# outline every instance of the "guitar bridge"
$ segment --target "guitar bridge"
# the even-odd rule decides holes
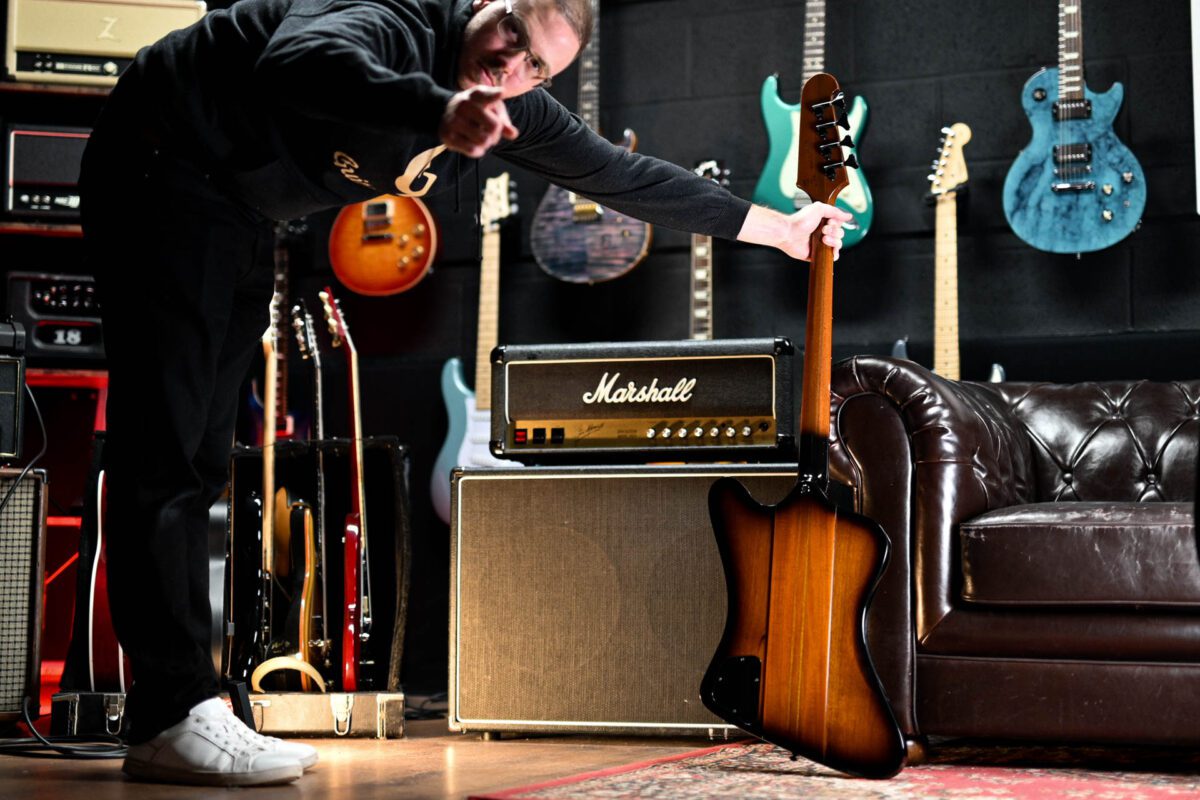
[[[1051,184],[1051,190],[1055,193],[1066,193],[1070,192],[1077,193],[1095,190],[1096,185],[1094,181],[1086,181],[1084,182],[1062,182]]]

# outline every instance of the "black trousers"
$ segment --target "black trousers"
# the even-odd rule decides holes
[[[212,661],[208,566],[208,510],[226,484],[240,386],[267,325],[272,285],[272,222],[231,198],[216,186],[200,163],[146,132],[141,108],[117,87],[96,126],[85,153],[81,182],[81,208],[88,255],[100,298],[109,378],[105,454],[110,604],[117,636],[131,660],[133,683],[125,704],[133,742],[146,741],[185,717],[192,705],[217,695],[218,677]]]

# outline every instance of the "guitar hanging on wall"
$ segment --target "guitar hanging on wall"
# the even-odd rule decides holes
[[[417,198],[389,195],[383,195],[370,200],[344,207],[336,217],[329,236],[329,257],[334,273],[341,283],[356,293],[369,296],[385,296],[400,293],[413,287],[429,272],[438,247],[438,236],[434,218],[426,205]]]
[[[761,506],[735,478],[721,478],[710,489],[709,506],[728,589],[728,615],[722,639],[701,684],[701,700],[714,714],[763,739],[819,763],[860,777],[883,778],[896,774],[905,763],[905,743],[869,657],[865,630],[866,611],[887,559],[888,539],[876,522],[830,501],[827,492],[832,323],[833,255],[817,229],[812,238],[800,428],[799,480],[788,496],[775,506]],[[802,93],[798,156],[798,184],[812,199],[832,203],[847,182],[846,167],[856,166],[851,154],[843,153],[838,128],[846,104],[835,77],[821,72],[807,80]]]
[[[1115,82],[1105,94],[1097,94],[1086,88],[1083,63],[1082,0],[1059,0],[1058,67],[1039,70],[1025,83],[1020,100],[1032,127],[1032,138],[1010,168],[1003,187],[1003,209],[1014,234],[1036,249],[1057,253],[1081,253],[1104,249],[1127,237],[1140,224],[1147,192],[1143,171],[1132,152],[1118,139],[1111,126],[1123,100],[1123,85]]]
[[[537,263],[548,274],[565,282],[592,283],[613,279],[628,272],[645,258],[651,242],[651,226],[560,187],[550,186],[536,210],[531,229],[531,247]],[[599,59],[600,47],[599,0],[591,0],[594,22],[592,38],[579,57],[579,115],[592,131],[599,131]],[[636,149],[636,136],[626,128],[622,146],[631,151]]]
[[[491,424],[491,352],[498,343],[500,252],[501,225],[517,213],[516,189],[507,172],[486,181],[481,207],[482,243],[474,392],[465,384],[461,359],[448,359],[441,373],[441,388],[449,422],[447,435],[436,459],[430,482],[431,499],[435,510],[443,522],[450,523],[450,499],[451,471],[457,466],[492,467],[520,467],[519,463],[498,459],[490,452]]]
[[[713,289],[714,283],[713,236],[694,233],[691,238],[690,288],[689,305],[689,340],[711,340],[713,336]],[[728,186],[729,171],[717,159],[699,162],[694,171],[697,175],[714,181],[723,186]]]
[[[785,103],[778,94],[778,75],[766,77],[760,92],[760,103],[769,138],[769,154],[753,195],[753,200],[785,213],[792,213],[810,202],[808,196],[793,183],[797,168],[797,136],[801,110],[800,106]],[[848,174],[848,185],[838,196],[836,206],[854,216],[853,224],[844,226],[843,248],[852,247],[865,237],[872,223],[874,210],[871,191],[860,169]],[[803,41],[803,81],[824,70],[826,3],[822,0],[809,0],[805,4],[805,21]],[[849,139],[855,145],[843,145],[848,154],[855,154],[855,147],[861,143],[868,116],[868,106],[863,97],[855,96],[848,113]]]

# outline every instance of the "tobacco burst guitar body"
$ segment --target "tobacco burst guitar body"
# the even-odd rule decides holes
[[[645,258],[651,242],[651,226],[560,187],[550,186],[538,207],[531,227],[531,246],[537,263],[547,274],[564,281],[578,283],[594,283],[613,279],[631,270]],[[592,36],[579,57],[579,115],[592,130],[599,130],[599,55],[600,51],[599,0],[591,0],[595,22]],[[622,146],[631,151],[636,148],[636,135],[625,129]]]
[[[434,219],[427,206],[417,198],[389,195],[383,195],[367,201],[347,206],[340,211],[331,229],[329,240],[329,257],[335,275],[349,289],[359,294],[370,296],[385,296],[399,293],[414,287],[429,271],[438,248],[438,236]]]
[[[797,485],[777,506],[761,506],[737,480],[727,477],[714,483],[709,496],[710,512],[726,576],[730,607],[723,637],[701,684],[702,701],[713,713],[755,735],[808,759],[857,776],[876,778],[893,776],[905,763],[905,743],[870,660],[865,631],[867,606],[887,560],[888,540],[881,528],[868,518],[834,504],[827,496],[827,458],[830,412],[833,258],[819,231],[813,235],[800,423],[800,473]],[[832,203],[846,183],[846,167],[856,163],[842,151],[838,126],[846,103],[834,77],[821,72],[808,80],[802,93],[798,156],[799,187],[815,200]]]

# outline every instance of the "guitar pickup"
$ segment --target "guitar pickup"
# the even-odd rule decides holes
[[[1052,105],[1052,112],[1054,120],[1087,119],[1092,117],[1092,107],[1090,99],[1077,100],[1057,101]]]
[[[1092,160],[1092,146],[1089,142],[1082,144],[1077,144],[1055,145],[1052,149],[1054,162],[1059,164],[1070,163],[1070,164],[1087,163]]]
[[[599,220],[603,215],[604,210],[599,204],[592,202],[576,203],[573,208],[573,218],[575,222],[593,222]]]
[[[1060,182],[1051,185],[1051,190],[1056,193],[1073,192],[1078,193],[1080,192],[1093,191],[1096,185],[1094,181],[1087,181],[1085,182]]]

